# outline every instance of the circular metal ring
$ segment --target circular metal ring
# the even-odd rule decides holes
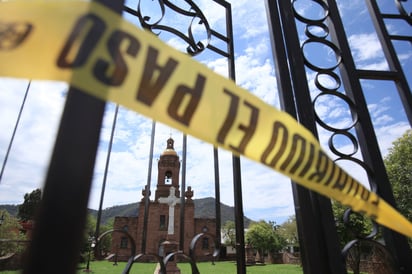
[[[330,41],[325,39],[313,38],[309,38],[302,44],[301,49],[305,64],[311,69],[318,72],[328,70],[333,70],[338,67],[341,63],[342,61],[341,52],[339,48],[333,43]],[[336,58],[337,56],[337,61],[335,65],[327,67],[320,67],[315,65],[309,61],[306,57],[304,53],[304,50],[305,46],[309,45],[312,43],[318,43],[330,48],[335,54]]]
[[[305,28],[305,33],[308,38],[314,38],[325,39],[329,34],[329,29],[327,25],[322,22],[318,23],[308,23]],[[312,30],[311,32],[311,28],[319,28],[325,33],[322,35],[316,35]]]
[[[338,163],[336,162],[343,161],[349,161],[354,163],[360,166],[366,173],[366,174],[368,177],[369,178],[373,177],[373,173],[371,168],[363,161],[357,158],[355,158],[351,156],[347,157],[344,157],[336,159],[332,162]],[[372,192],[376,193],[376,184],[372,182],[368,181],[370,188],[370,192]]]
[[[324,92],[328,92],[335,91],[340,88],[341,84],[341,80],[339,76],[335,73],[332,71],[328,70],[324,70],[317,73],[315,77],[315,86],[320,90]],[[335,82],[335,87],[331,88],[329,88],[322,84],[319,78],[323,76],[324,75],[325,75],[330,78],[328,79],[333,79]]]
[[[333,153],[341,157],[346,158],[352,156],[358,152],[359,146],[356,138],[350,132],[346,131],[340,131],[338,132],[334,132],[329,139],[328,143],[329,147]],[[350,140],[353,146],[353,151],[350,153],[344,153],[338,150],[334,144],[333,139],[335,137],[340,135],[346,137]]]
[[[316,121],[323,127],[328,130],[334,132],[348,131],[350,129],[358,122],[358,117],[356,111],[356,107],[354,103],[345,95],[339,92],[325,92],[318,94],[312,102]],[[321,96],[324,96],[327,95],[335,96],[343,100],[349,107],[350,111],[352,115],[352,122],[350,125],[343,128],[339,128],[329,125],[325,122],[322,119],[318,114],[316,110],[316,106],[315,105],[317,101]]]
[[[294,14],[295,17],[300,21],[304,23],[310,24],[319,23],[323,22],[329,15],[329,8],[325,1],[319,0],[313,0],[310,2],[314,2],[318,4],[324,11],[324,16],[318,19],[313,19],[307,18],[298,13],[295,7],[295,2],[296,4],[297,0],[293,0],[292,3],[292,7]]]

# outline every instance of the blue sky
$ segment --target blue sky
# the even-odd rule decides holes
[[[22,204],[24,194],[42,186],[47,168],[64,101],[67,84],[60,82],[32,81],[29,93],[18,130],[0,186],[0,204]],[[231,2],[232,8],[235,44],[236,79],[237,83],[270,104],[279,108],[279,101],[265,11],[264,1],[235,0]],[[121,107],[118,116],[103,208],[141,200],[141,191],[147,182],[151,125],[151,120]],[[264,219],[280,223],[294,213],[290,182],[288,178],[258,164],[241,157],[242,171],[243,202],[245,215],[255,220]],[[385,155],[392,142],[410,128],[403,111],[402,105],[392,82],[367,80],[362,84],[383,156]],[[387,70],[386,62],[363,0],[343,1],[338,1],[357,68]],[[214,196],[213,146],[188,136],[186,185],[194,189],[194,198]],[[0,78],[0,161],[4,158],[28,80]],[[94,209],[98,208],[109,139],[115,106],[109,102],[105,115],[89,206]],[[337,100],[322,98],[317,103],[317,113],[331,125],[344,126],[351,123],[351,117],[345,104]],[[166,146],[166,139],[171,135],[175,142],[175,150],[182,156],[182,134],[176,130],[157,123],[153,161],[152,190],[157,183],[157,160]],[[231,154],[219,149],[220,163],[221,201],[228,205],[233,205],[233,191]],[[208,0],[194,1],[202,8],[209,23],[214,29],[222,30],[224,23],[224,13]],[[395,46],[410,86],[412,85],[412,45],[406,42],[397,42]],[[223,58],[207,52],[195,58],[219,73],[226,75],[227,67]],[[296,10],[306,16],[319,16],[319,9],[308,1],[297,1]],[[411,26],[393,21],[388,22],[390,33],[411,35]],[[366,183],[365,174],[360,168],[346,163],[341,165],[350,170],[354,178]],[[171,45],[180,49],[184,48],[182,42],[170,36],[161,33],[160,37]],[[395,12],[393,1],[379,1],[382,11]],[[339,150],[350,151],[354,148],[346,139],[338,141]],[[331,133],[325,130],[319,130],[321,144],[325,147]],[[318,93],[313,83],[314,73],[308,70],[308,77],[313,96]],[[322,52],[308,48],[315,61]],[[410,2],[405,2],[405,8],[411,13],[412,7]],[[183,24],[180,19],[168,18],[172,23]],[[335,62],[329,51],[327,62]],[[127,1],[129,6],[134,6],[136,1]],[[183,6],[185,1],[175,1]]]

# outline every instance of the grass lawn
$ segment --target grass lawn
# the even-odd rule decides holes
[[[272,273],[279,274],[303,274],[301,266],[280,264],[267,264],[269,265],[249,266],[246,268],[248,274]],[[235,262],[217,262],[213,266],[210,261],[203,263],[197,263],[198,267],[201,274],[208,274],[212,273],[219,274],[234,274],[237,272]],[[120,262],[117,266],[113,266],[113,263],[105,261],[92,261],[90,264],[90,273],[101,274],[121,274],[126,263]],[[147,263],[135,263],[131,269],[130,274],[153,274],[156,266],[155,264]],[[192,274],[191,269],[189,264],[183,263],[178,265],[182,274]],[[21,271],[0,271],[0,274],[19,274]],[[81,264],[79,269],[78,274],[84,273],[85,265]]]

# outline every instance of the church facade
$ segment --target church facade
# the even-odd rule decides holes
[[[121,216],[115,217],[114,224],[114,229],[119,230],[125,230],[133,238],[136,245],[136,255],[142,252],[143,237],[146,237],[145,253],[165,256],[164,243],[174,243],[176,250],[183,250],[185,254],[189,254],[189,247],[193,238],[200,233],[205,233],[197,242],[195,252],[197,260],[210,260],[214,250],[215,242],[215,235],[216,226],[215,219],[201,218],[195,218],[195,210],[193,200],[193,191],[190,186],[184,191],[181,190],[179,184],[180,162],[179,156],[174,149],[174,142],[172,138],[167,139],[167,147],[161,155],[158,164],[158,178],[154,198],[153,200],[149,199],[147,214],[148,218],[146,231],[144,231],[145,201],[147,193],[143,189],[137,217],[125,217]],[[116,259],[121,261],[128,260],[131,254],[131,242],[125,233],[114,232],[112,235],[112,248],[111,253],[115,255]],[[181,223],[180,219],[181,195],[184,195],[184,246],[180,248]],[[148,256],[145,260],[154,260]]]

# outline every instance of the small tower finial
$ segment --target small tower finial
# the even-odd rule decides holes
[[[174,143],[174,140],[170,137],[167,141],[167,149],[171,149],[174,150],[174,145],[173,147]]]

